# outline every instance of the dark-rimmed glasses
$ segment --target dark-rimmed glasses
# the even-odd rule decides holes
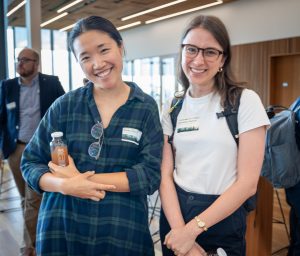
[[[24,58],[17,58],[15,62],[18,63],[24,63],[25,64],[29,62],[34,62],[37,60],[28,58],[22,57]]]
[[[194,58],[198,55],[200,51],[201,51],[203,58],[207,61],[208,61],[212,62],[217,60],[220,55],[224,54],[224,52],[214,48],[200,48],[196,46],[189,44],[182,44],[182,47],[184,52],[187,57]]]
[[[101,122],[97,122],[91,129],[91,133],[92,137],[98,140],[97,142],[94,142],[89,146],[88,151],[89,156],[90,156],[96,159],[97,160],[99,159],[103,143],[104,139],[104,135],[103,126]]]

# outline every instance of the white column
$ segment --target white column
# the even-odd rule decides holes
[[[28,42],[28,47],[35,49],[36,51],[40,53],[41,51],[41,30],[40,26],[41,22],[41,0],[27,0],[26,3],[25,13],[26,19],[27,36]]]

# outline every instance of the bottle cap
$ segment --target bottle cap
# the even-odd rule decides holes
[[[227,256],[227,253],[223,250],[225,249],[219,248],[218,247],[217,252],[218,256]]]
[[[63,132],[57,131],[59,132],[55,132],[51,133],[51,137],[54,138],[62,137],[63,136]]]

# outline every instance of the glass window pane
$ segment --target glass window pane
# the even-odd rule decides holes
[[[135,81],[144,92],[152,96],[160,107],[160,70],[159,57],[156,57],[152,58],[138,59],[134,60],[134,76],[133,81]]]
[[[72,81],[72,89],[76,89],[82,86],[83,84],[83,79],[85,76],[79,64],[72,53],[71,56],[71,63]]]
[[[51,42],[51,31],[46,29],[42,29],[41,32],[41,45],[42,43],[41,49],[42,47],[41,54],[41,65],[42,73],[53,75],[52,59]]]
[[[66,92],[69,91],[69,71],[68,60],[67,39],[67,32],[53,31],[53,39],[54,43],[53,48],[53,60],[54,74],[59,77],[59,79],[64,88]]]
[[[13,31],[12,27],[8,27],[7,30],[7,47],[8,55],[7,53],[8,67],[8,76],[9,78],[13,78],[16,76],[15,71],[15,63],[14,46],[14,42]]]
[[[162,61],[162,104],[163,104],[170,98],[174,96],[175,90],[176,81],[175,74],[175,67],[174,69],[175,63],[175,59],[172,57],[168,58],[163,58]]]
[[[133,80],[132,73],[133,75],[133,70],[132,70],[133,68],[132,61],[125,61],[123,64],[123,68],[122,79],[125,81],[131,81]]]
[[[28,43],[27,37],[26,28],[22,27],[15,27],[15,47],[16,45],[15,52],[15,56],[18,56],[19,52],[25,47],[27,47]]]

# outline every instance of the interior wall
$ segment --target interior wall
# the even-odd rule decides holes
[[[220,18],[225,24],[228,29],[231,39],[232,45],[236,45],[287,38],[300,36],[300,17],[299,13],[300,7],[300,0],[238,0],[230,3],[213,7],[190,14],[181,16],[123,31],[121,33],[125,43],[126,55],[127,61],[132,59],[175,54],[178,52],[178,47],[180,43],[181,34],[187,23],[194,17],[199,14],[214,15]]]
[[[275,56],[295,54],[300,54],[300,37],[276,40],[233,46],[232,49],[232,67],[239,80],[247,82],[247,88],[250,88],[256,91],[260,96],[265,106],[270,105],[270,64],[271,56]]]

